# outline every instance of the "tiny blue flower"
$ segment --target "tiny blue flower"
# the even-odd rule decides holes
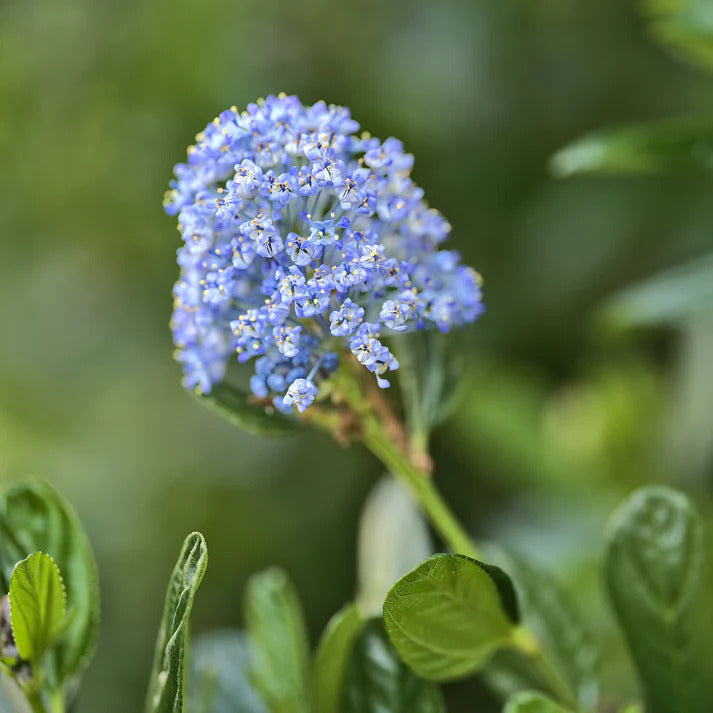
[[[317,393],[317,389],[313,382],[303,378],[298,378],[290,385],[283,399],[283,403],[288,406],[294,406],[300,412],[304,412],[311,404],[314,400]]]

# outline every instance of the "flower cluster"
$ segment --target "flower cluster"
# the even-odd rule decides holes
[[[414,160],[394,137],[381,141],[366,134],[356,135],[359,127],[346,108],[320,103],[304,107],[296,97],[279,95],[249,105],[243,113],[234,108],[223,112],[196,137],[196,144],[188,149],[188,162],[178,164],[165,203],[167,213],[177,215],[184,242],[177,254],[181,275],[174,289],[173,336],[184,371],[184,386],[206,392],[223,378],[231,353],[241,362],[256,360],[250,388],[258,398],[272,398],[278,409],[304,411],[316,397],[319,382],[338,366],[338,353],[347,347],[364,367],[375,374],[379,387],[389,386],[385,374],[399,365],[382,338],[390,334],[433,326],[445,331],[476,319],[483,309],[478,273],[460,263],[458,253],[439,249],[451,230],[445,218],[426,204],[422,190],[408,177]]]

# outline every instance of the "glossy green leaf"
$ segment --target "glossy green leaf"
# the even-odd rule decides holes
[[[712,577],[708,534],[692,504],[683,494],[666,487],[648,487],[635,492],[617,512],[610,527],[606,563],[606,576],[609,593],[643,683],[650,710],[654,713],[705,713],[710,711],[713,694],[713,607],[711,603]]]
[[[253,403],[249,394],[227,383],[219,383],[214,386],[210,394],[195,394],[200,402],[239,428],[255,435],[276,436],[286,435],[299,429],[300,425],[298,421],[278,412],[271,406],[264,406]]]
[[[390,638],[402,659],[418,674],[429,680],[447,680],[462,677],[479,670],[496,650],[513,645],[514,624],[517,620],[517,606],[514,592],[508,578],[502,571],[462,555],[436,555],[422,564],[395,584],[384,603],[384,618]]]
[[[357,600],[361,610],[369,615],[377,616],[381,614],[384,600],[389,590],[397,580],[423,561],[433,553],[433,546],[426,521],[413,497],[396,478],[390,476],[379,481],[369,494],[360,518],[358,538],[358,591]]]
[[[89,660],[94,650],[99,623],[99,596],[96,567],[88,540],[77,517],[67,502],[47,482],[31,481],[9,487],[0,496],[0,578],[4,590],[8,591],[10,575],[16,563],[36,551],[45,552],[52,557],[60,570],[66,591],[68,608],[71,616],[66,632],[53,650],[48,664],[54,681],[60,683],[78,675]]]
[[[147,713],[183,713],[184,685],[190,616],[196,591],[202,580],[207,566],[208,553],[204,537],[199,533],[192,533],[185,540],[177,562],[170,578],[157,640],[153,666],[150,677],[146,708]]]
[[[249,581],[246,590],[246,620],[250,641],[251,665],[251,679],[271,713],[307,713],[311,710],[309,650],[305,624],[299,600],[293,586],[284,572],[275,567],[253,576]]]
[[[355,641],[364,625],[364,619],[357,606],[349,603],[331,619],[322,636],[316,652],[313,679],[315,713],[341,713],[341,701],[347,667]]]
[[[341,713],[342,694],[347,666],[355,642],[365,622],[356,605],[348,604],[331,618],[323,634],[316,652],[313,677],[314,707],[316,713]]]
[[[247,638],[241,630],[224,629],[203,634],[192,641],[189,666],[187,713],[267,713],[267,708],[255,691],[248,678],[249,656]]]
[[[709,0],[643,0],[642,11],[649,21],[650,30],[654,38],[676,55],[709,69],[713,68],[713,9]]]
[[[515,694],[508,699],[504,708],[503,713],[570,713],[571,709],[561,707],[560,705],[548,698],[537,692],[527,691]]]
[[[704,315],[713,315],[713,254],[709,254],[657,274],[614,295],[603,306],[600,317],[603,322],[616,327],[665,326],[680,325],[685,321]]]
[[[512,554],[491,546],[486,551],[492,560],[508,571],[517,592],[523,625],[533,634],[552,662],[565,684],[584,708],[595,709],[598,696],[598,651],[572,603],[552,576],[541,569]],[[531,662],[516,651],[504,650],[496,653],[485,669],[487,680],[498,690],[507,695],[526,688],[533,688],[552,693],[548,684],[541,676]]]
[[[401,660],[388,638],[380,620],[373,620],[365,625],[355,642],[349,662],[340,713],[445,713],[445,707],[438,687],[420,678],[410,671]]]
[[[551,170],[560,177],[589,173],[610,174],[653,174],[675,171],[713,171],[713,117],[689,117],[603,129],[580,137],[556,153],[551,160]]]
[[[55,563],[49,555],[38,551],[18,563],[11,576],[9,591],[11,618],[14,638],[21,658],[37,666],[46,650],[63,631],[66,623],[66,594],[60,573]]]

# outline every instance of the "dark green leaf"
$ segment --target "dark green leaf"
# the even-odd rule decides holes
[[[505,568],[511,577],[517,592],[523,624],[536,638],[569,688],[583,707],[591,709],[596,707],[598,688],[597,664],[598,656],[596,648],[571,602],[551,575],[529,564],[524,559],[490,546],[487,551],[493,560]],[[549,687],[529,660],[523,658],[519,652],[505,650],[497,653],[486,668],[485,673],[490,683],[496,688],[506,694],[525,688],[538,688],[544,691],[551,692]]]
[[[299,601],[293,586],[284,572],[275,567],[254,576],[249,580],[246,591],[246,619],[250,642],[252,680],[271,713],[308,713],[310,709],[310,692],[309,649],[304,619]]]
[[[713,9],[709,0],[644,0],[641,8],[650,21],[650,29],[653,36],[673,53],[709,69],[713,68]]]
[[[64,630],[66,621],[66,595],[60,572],[50,556],[41,552],[37,552],[18,563],[11,576],[9,592],[12,627],[16,645],[21,658],[37,666],[45,652],[53,642]]]
[[[225,629],[204,634],[192,641],[189,665],[187,712],[192,713],[267,713],[267,708],[253,689],[248,679],[249,655],[248,646],[245,634],[238,630]]]
[[[606,575],[609,593],[641,677],[651,711],[658,713],[708,713],[713,699],[713,608],[711,604],[711,565],[707,533],[699,516],[690,502],[683,494],[665,487],[648,487],[635,492],[615,515],[610,529],[606,563]]]
[[[11,486],[0,497],[0,579],[5,592],[9,587],[9,577],[16,563],[36,551],[46,552],[53,558],[61,573],[64,582],[71,619],[66,632],[52,652],[50,663],[53,678],[59,683],[78,675],[93,653],[98,629],[99,605],[96,566],[87,538],[75,514],[67,502],[48,484],[39,480]]]
[[[210,394],[196,394],[199,401],[237,427],[250,433],[258,435],[279,436],[291,433],[298,429],[300,425],[296,419],[290,418],[278,412],[271,406],[264,406],[253,403],[249,394],[227,383],[219,383],[214,386]]]
[[[552,171],[560,178],[585,173],[620,174],[652,174],[675,171],[713,171],[713,117],[689,117],[603,129],[583,136],[556,153],[551,160]]]
[[[525,691],[511,696],[506,703],[503,713],[569,713],[571,709],[565,709],[550,699],[536,692]]]
[[[685,321],[703,315],[713,315],[713,255],[709,254],[657,274],[639,283],[616,294],[605,303],[601,315],[602,321],[616,327],[680,325]]]
[[[316,652],[314,671],[314,706],[316,713],[342,713],[341,708],[342,694],[347,666],[354,643],[365,622],[355,604],[349,604],[332,617],[323,634]]]
[[[183,713],[185,666],[189,628],[189,620],[196,591],[205,573],[208,555],[205,541],[201,533],[192,533],[185,540],[179,557],[169,581],[162,618],[159,629],[152,672],[150,677],[146,708],[147,713]]]
[[[419,678],[406,667],[389,641],[381,621],[373,620],[366,624],[354,645],[348,667],[342,707],[339,713],[446,713],[440,690],[433,684]]]
[[[512,586],[504,573],[462,555],[435,555],[397,582],[389,593],[384,604],[384,620],[392,642],[402,658],[416,673],[430,680],[447,680],[461,677],[478,671],[496,650],[513,645],[517,610]]]

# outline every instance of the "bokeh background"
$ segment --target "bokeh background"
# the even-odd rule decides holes
[[[167,578],[185,533],[199,528],[208,538],[211,562],[195,608],[194,631],[241,623],[242,586],[250,573],[276,562],[288,569],[302,596],[313,640],[329,616],[351,597],[355,584],[355,531],[363,499],[382,472],[379,464],[357,446],[344,450],[323,436],[304,434],[276,441],[240,434],[182,392],[168,328],[178,235],[160,205],[172,169],[196,134],[221,109],[278,91],[349,105],[362,126],[378,136],[398,135],[416,157],[415,178],[453,225],[453,245],[484,274],[488,313],[464,337],[467,367],[457,411],[433,437],[438,481],[473,534],[502,540],[548,566],[577,598],[608,658],[606,687],[628,694],[634,686],[608,615],[597,570],[606,518],[625,493],[646,481],[678,484],[705,502],[712,474],[713,322],[709,313],[641,329],[611,318],[611,295],[670,266],[695,258],[713,247],[713,180],[705,176],[554,179],[547,166],[551,154],[581,133],[612,122],[644,120],[713,109],[713,78],[671,56],[651,39],[633,1],[611,0],[402,0],[335,3],[328,0],[125,0],[1,0],[0,22],[0,480],[32,473],[50,480],[73,502],[91,537],[99,563],[103,596],[103,624],[97,657],[86,675],[78,713],[140,710]],[[449,707],[454,713],[496,710],[485,689],[470,683],[448,687]]]

